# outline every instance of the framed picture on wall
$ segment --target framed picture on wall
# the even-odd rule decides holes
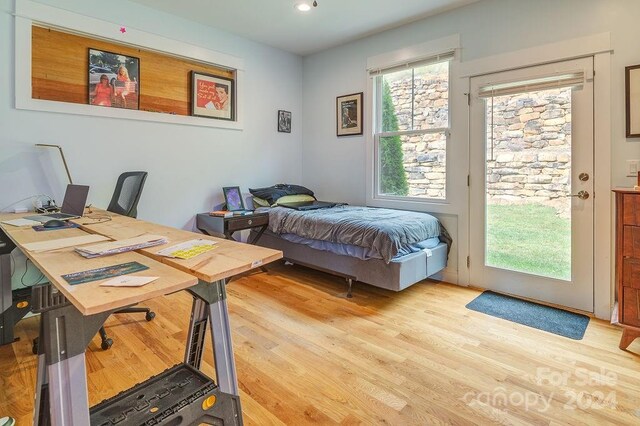
[[[291,116],[292,118],[291,112],[282,110],[278,110],[278,132],[292,133],[291,132]]]
[[[640,65],[639,65],[625,67],[625,81],[626,103],[626,138],[640,138]]]
[[[362,92],[358,93],[347,95],[337,97],[337,136],[363,135],[363,124],[362,120],[363,114],[362,110],[363,94]]]
[[[89,48],[88,92],[90,105],[131,109],[139,110],[140,76],[140,62],[139,58],[101,50]]]
[[[235,92],[234,81],[228,78],[200,73],[192,70],[192,88],[191,93],[192,115],[195,116],[227,120],[235,120]]]

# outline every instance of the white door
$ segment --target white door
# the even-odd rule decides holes
[[[582,310],[593,313],[593,169],[593,58],[573,60],[471,78],[470,129],[470,281],[472,285]]]

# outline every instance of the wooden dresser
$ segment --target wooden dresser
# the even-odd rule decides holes
[[[640,191],[635,191],[631,189],[614,189],[616,196],[616,210],[617,214],[616,225],[616,282],[618,298],[618,316],[620,324],[623,325],[624,329],[620,343],[620,349],[626,349],[636,337],[640,337]]]

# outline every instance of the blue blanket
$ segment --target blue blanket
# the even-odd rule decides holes
[[[331,208],[306,211],[302,211],[281,207],[277,207],[270,209],[269,229],[276,234],[294,234],[306,238],[371,248],[378,252],[381,258],[387,263],[397,255],[401,248],[435,237],[438,237],[450,247],[451,239],[447,232],[437,219],[430,214],[398,210],[352,206],[338,206]]]

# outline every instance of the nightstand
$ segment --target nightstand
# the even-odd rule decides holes
[[[257,228],[257,234],[253,240],[248,244],[255,244],[259,239],[268,225],[269,221],[269,215],[267,211],[262,213],[255,213],[250,215],[226,217],[211,216],[207,213],[197,214],[196,221],[196,225],[197,229],[208,235],[227,238],[225,239],[235,240],[232,236],[234,232],[239,231]]]

